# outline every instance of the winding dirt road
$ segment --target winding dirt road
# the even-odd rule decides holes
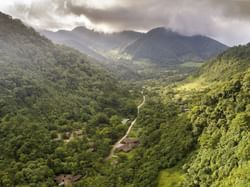
[[[131,123],[131,124],[128,129],[125,135],[113,145],[113,148],[111,150],[109,156],[105,159],[107,160],[111,159],[114,155],[115,151],[120,145],[122,141],[126,138],[127,138],[127,137],[131,131],[131,130],[136,122],[139,114],[140,112],[140,108],[144,105],[146,100],[146,96],[143,95],[143,99],[142,103],[138,106],[137,107],[137,116]]]

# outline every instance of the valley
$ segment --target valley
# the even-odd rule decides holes
[[[249,187],[250,181],[250,44],[229,47],[209,37],[198,35],[187,36],[161,27],[152,29],[147,32],[125,31],[108,34],[99,32],[82,27],[78,27],[70,31],[62,30],[55,32],[43,31],[39,33],[19,20],[0,12],[0,150],[0,187],[33,187],[37,186],[52,187],[60,185],[82,187],[226,187],[230,186],[241,187]]]

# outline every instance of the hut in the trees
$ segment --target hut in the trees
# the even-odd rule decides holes
[[[139,140],[134,138],[133,139],[131,138],[125,138],[117,148],[118,151],[128,152],[130,151],[139,145]]]
[[[71,185],[75,182],[79,180],[82,176],[81,175],[77,175],[73,176],[75,175],[66,174],[62,174],[57,176],[56,175],[55,180],[59,186],[64,186]]]

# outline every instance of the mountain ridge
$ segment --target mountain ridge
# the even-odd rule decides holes
[[[164,27],[160,27],[152,29],[146,33],[142,33],[134,31],[125,31],[110,33],[99,32],[82,27],[78,27],[70,31],[61,30],[56,32],[45,31],[40,33],[57,43],[60,43],[77,49],[99,60],[110,60],[109,55],[113,50],[123,55],[130,55],[134,60],[143,59],[147,59],[156,64],[176,64],[188,61],[203,61],[213,57],[225,50],[227,46],[208,37],[199,35],[190,36],[186,36],[165,28]]]
[[[41,31],[40,33],[55,42],[58,43],[70,46],[97,59],[98,60],[105,60],[107,61],[108,56],[106,56],[102,54],[112,50],[121,50],[127,46],[129,44],[135,40],[143,35],[143,33],[141,33],[133,31],[125,31],[113,33],[107,33],[94,31],[81,26],[82,27],[77,27],[70,31],[62,30],[56,32],[46,31]]]

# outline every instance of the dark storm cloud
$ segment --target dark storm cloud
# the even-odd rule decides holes
[[[16,2],[14,6],[9,8],[9,12],[13,15],[22,19],[34,26],[40,28],[58,29],[72,27],[79,25],[90,25],[94,28],[102,29],[103,24],[114,30],[134,29],[137,30],[148,30],[154,27],[161,26],[165,26],[182,33],[190,35],[195,34],[202,34],[207,35],[231,44],[242,42],[250,41],[250,0],[160,0],[84,0],[34,0],[29,4],[24,4],[17,0],[12,0]],[[88,18],[83,20],[79,19],[80,17]]]
[[[64,0],[66,3],[65,9],[67,9],[66,13],[71,13],[77,15],[84,15],[88,17],[91,21],[98,23],[107,23],[112,24],[115,26],[124,24],[125,26],[138,27],[143,27],[147,29],[153,24],[169,24],[171,20],[172,22],[179,21],[185,21],[189,20],[193,23],[192,19],[197,21],[197,17],[201,20],[205,21],[209,20],[213,21],[214,18],[218,16],[224,19],[236,19],[249,21],[250,15],[250,1],[248,0],[178,0],[173,1],[171,0],[145,0],[147,1],[121,0],[119,1],[119,5],[109,8],[105,9],[101,9],[90,7],[85,6],[80,4],[74,4],[75,1],[69,0]]]
[[[148,29],[153,27],[158,26],[164,23],[164,25],[168,24],[168,16],[164,17],[156,13],[158,8],[154,7],[149,8],[143,4],[134,3],[128,4],[128,2],[124,3],[123,6],[112,7],[104,9],[97,8],[78,5],[74,5],[71,1],[67,1],[66,6],[67,12],[77,15],[83,15],[87,17],[91,21],[94,23],[100,24],[104,23],[112,26],[117,29]]]

